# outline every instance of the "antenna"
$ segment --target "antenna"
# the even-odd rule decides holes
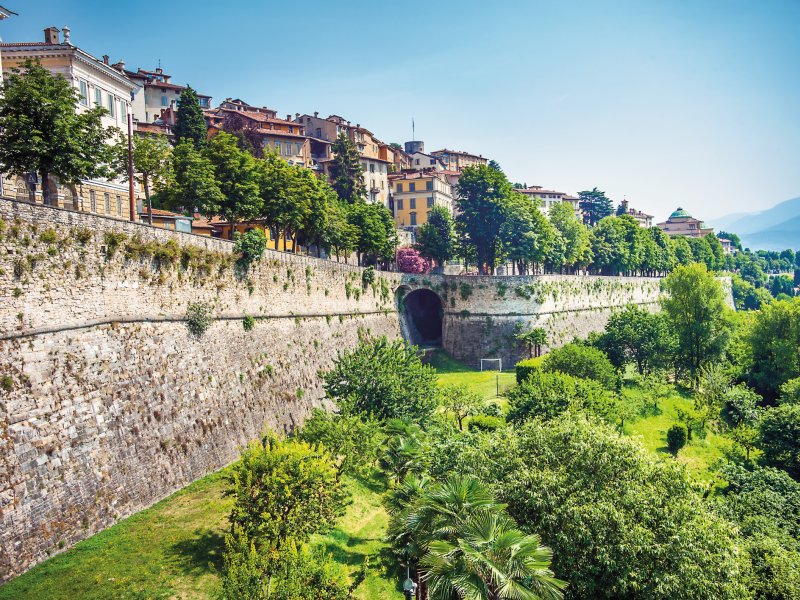
[[[158,67],[159,69],[162,68],[161,64],[161,60],[159,57],[158,62]]]
[[[415,126],[414,119],[412,116],[412,141],[415,141]]]

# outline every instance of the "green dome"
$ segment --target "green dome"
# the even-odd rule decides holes
[[[686,211],[682,208],[679,207],[679,208],[670,215],[670,219],[681,218],[691,218],[691,215]]]

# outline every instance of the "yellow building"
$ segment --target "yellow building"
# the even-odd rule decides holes
[[[392,192],[391,203],[396,225],[401,228],[412,229],[427,222],[431,209],[435,206],[441,206],[445,208],[452,214],[454,209],[454,204],[452,188],[447,177],[442,172],[413,172],[390,176],[390,183]]]
[[[264,232],[267,238],[267,249],[291,252],[294,252],[294,242],[291,237],[285,237],[283,232],[275,228],[268,227],[264,221],[260,219],[254,219],[253,221],[241,222],[234,224],[234,234],[238,233],[243,234],[254,229],[259,229]],[[218,218],[214,218],[209,222],[214,231],[213,235],[222,239],[231,239],[230,232],[231,228],[230,223]]]
[[[65,27],[62,31],[54,27],[44,29],[44,41],[5,43],[0,44],[0,54],[5,75],[28,59],[38,60],[50,73],[63,76],[78,91],[79,101],[76,110],[81,111],[100,106],[107,111],[101,122],[106,126],[126,130],[131,91],[137,87],[125,75],[122,69],[111,66],[106,55],[101,61],[72,44],[69,29]],[[53,204],[58,207],[95,213],[125,219],[131,218],[128,184],[120,180],[83,180],[76,184],[67,184],[52,175],[48,182],[40,182],[36,173],[29,173],[24,176],[0,176],[0,196],[42,203],[42,185],[48,185]]]

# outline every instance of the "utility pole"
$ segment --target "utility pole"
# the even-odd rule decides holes
[[[132,134],[133,134],[132,111],[132,105],[135,93],[131,92],[131,106],[126,106],[127,112],[128,136],[128,168],[129,190],[130,220],[136,223],[136,205],[134,189],[133,149]],[[152,215],[150,214],[150,219],[152,224]]]

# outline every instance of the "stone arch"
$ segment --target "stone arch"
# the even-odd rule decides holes
[[[65,184],[63,187],[63,207],[68,209],[75,210],[79,210],[79,196],[76,189],[74,185],[70,184]]]
[[[21,176],[17,176],[15,181],[16,193],[16,199],[24,201],[31,201],[32,191],[27,182],[25,178]]]
[[[409,342],[422,348],[431,347],[438,347],[442,345],[444,305],[440,297],[430,289],[424,288],[412,290],[407,286],[401,286],[397,291],[403,334]]]

